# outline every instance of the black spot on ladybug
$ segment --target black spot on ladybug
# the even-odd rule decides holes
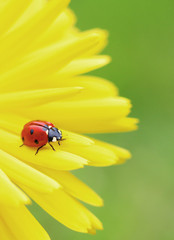
[[[39,143],[37,139],[36,138],[34,142],[37,144]]]
[[[32,128],[30,131],[31,136],[34,132],[34,130]]]
[[[24,142],[24,137],[22,137],[22,141]]]

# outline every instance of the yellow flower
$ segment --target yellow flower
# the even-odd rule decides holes
[[[74,15],[68,7],[69,0],[9,0],[0,2],[0,51],[1,55],[0,62],[0,110],[0,194],[0,227],[1,239],[16,240],[26,239],[31,240],[48,240],[49,236],[27,209],[26,205],[31,203],[30,197],[54,218],[73,230],[86,233],[95,233],[96,229],[102,229],[102,223],[77,200],[96,206],[103,206],[102,199],[92,190],[73,175],[70,170],[82,168],[86,165],[95,166],[107,166],[122,163],[131,156],[127,150],[78,134],[82,133],[117,132],[135,130],[137,119],[128,118],[131,106],[129,100],[118,96],[118,89],[111,83],[101,78],[81,75],[106,65],[110,60],[109,56],[98,55],[107,44],[107,32],[97,29],[81,32],[74,26],[76,20]],[[35,156],[36,149],[26,146],[19,148],[21,144],[20,133],[25,123],[34,119],[39,119],[52,122],[62,131],[66,140],[62,142],[60,146],[54,145],[57,151],[53,151],[47,145]]]

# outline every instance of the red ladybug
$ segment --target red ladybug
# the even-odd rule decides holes
[[[59,146],[61,141],[65,139],[62,139],[62,132],[55,127],[52,123],[46,121],[34,120],[35,121],[31,121],[24,125],[24,127],[21,133],[21,136],[23,143],[21,146],[26,145],[32,147],[38,147],[38,148],[35,154],[36,155],[40,149],[48,143],[52,148],[55,151],[54,147],[49,143],[58,141]]]

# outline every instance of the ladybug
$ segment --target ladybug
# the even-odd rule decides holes
[[[60,145],[60,141],[64,140],[66,140],[62,138],[62,132],[58,129],[51,123],[46,121],[34,120],[35,121],[31,121],[24,125],[23,129],[21,133],[21,136],[23,143],[20,147],[21,147],[24,145],[26,145],[32,147],[38,147],[36,152],[35,155],[37,154],[40,149],[48,143],[52,148],[55,151],[54,147],[52,146],[50,142],[54,142],[58,141],[59,146]]]

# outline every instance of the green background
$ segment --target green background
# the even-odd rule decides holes
[[[53,240],[64,239],[80,240],[174,240],[174,170],[173,158],[174,130],[173,126],[174,120],[173,98],[174,84],[173,80],[174,76],[174,2],[170,0],[159,1],[147,0],[72,0],[71,6],[78,18],[78,27],[82,30],[98,27],[106,29],[110,32],[109,45],[103,52],[112,56],[113,60],[111,64],[102,69],[96,71],[91,74],[104,77],[114,82],[120,88],[120,95],[130,98],[133,104],[133,110],[131,115],[140,119],[140,123],[139,130],[135,132],[115,134],[103,134],[94,136],[102,140],[130,149],[134,157],[123,165],[104,168],[86,168],[77,172],[78,176],[92,187],[104,198],[105,204],[104,208],[90,208],[102,221],[104,225],[104,231],[98,231],[95,236],[78,233],[71,231],[53,219],[36,206],[32,206],[31,210],[50,235]]]

